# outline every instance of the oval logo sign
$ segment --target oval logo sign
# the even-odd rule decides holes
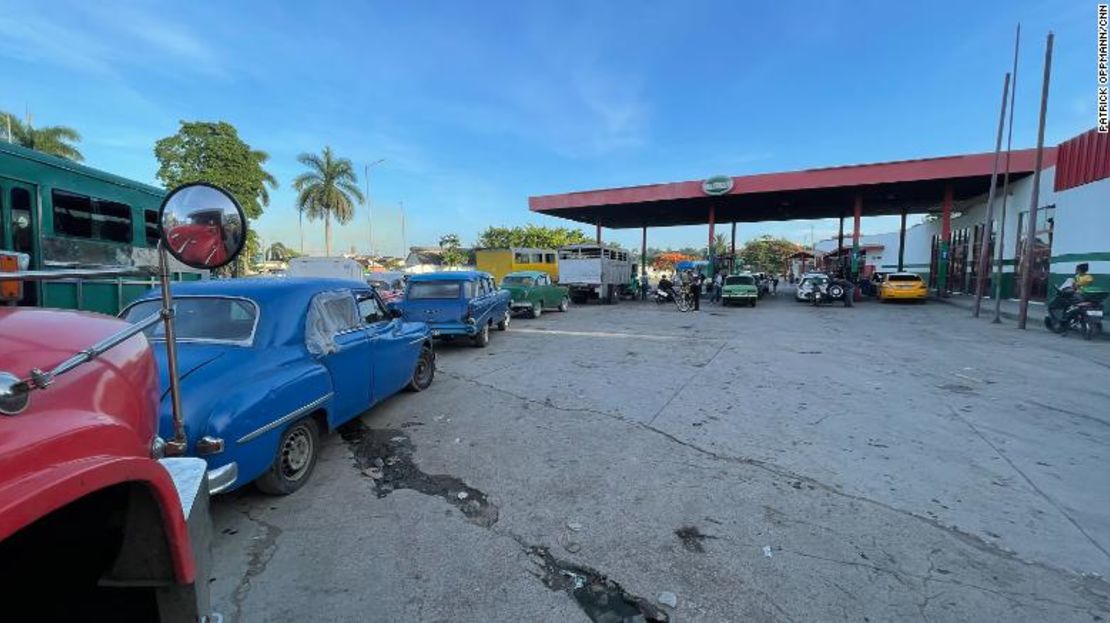
[[[708,178],[702,182],[702,188],[704,193],[708,195],[723,195],[729,193],[733,188],[733,179],[729,176],[719,175]]]

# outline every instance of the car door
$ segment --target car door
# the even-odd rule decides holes
[[[540,291],[544,308],[553,308],[558,306],[559,301],[547,275],[540,275],[537,279],[537,286]]]
[[[337,426],[369,409],[373,387],[371,340],[359,316],[355,297],[351,290],[342,289],[318,293],[314,297],[309,309],[306,327],[306,342],[318,344],[314,350],[319,361],[328,369],[332,382],[332,406],[328,414],[329,426]]]
[[[402,319],[390,317],[380,297],[368,290],[355,293],[360,318],[369,337],[371,358],[371,372],[373,380],[370,397],[370,404],[376,403],[400,390],[410,379],[420,351],[422,340],[418,337],[413,341],[412,336],[405,336],[402,332]]]
[[[472,304],[475,310],[474,316],[479,325],[488,322],[490,317],[490,306],[491,302],[487,284],[485,278],[478,278],[468,284],[471,288],[472,298]]]

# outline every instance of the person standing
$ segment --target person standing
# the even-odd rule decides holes
[[[693,311],[700,311],[700,300],[704,275],[699,272],[699,273],[693,275],[689,284],[691,296],[693,300]]]
[[[777,273],[772,276],[772,295],[777,295],[777,288],[779,281],[779,277]]]
[[[723,283],[723,271],[719,271],[714,274],[712,285],[712,289],[711,302],[715,303],[719,303],[722,297]]]

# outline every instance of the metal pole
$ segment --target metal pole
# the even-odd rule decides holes
[[[1044,136],[1051,71],[1052,51],[1054,35],[1050,30],[1047,37],[1038,133],[1038,137],[1026,239],[1026,246],[1024,250],[1021,295],[1019,306],[1018,329],[1026,329],[1029,297],[1032,281],[1031,267],[1033,255],[1033,241],[1036,228],[1036,222],[1039,197],[1041,171],[1043,155]]]
[[[853,282],[857,280],[860,269],[859,262],[860,247],[861,221],[863,202],[861,194],[857,194],[855,200],[853,220],[853,243],[850,267],[850,278]]]
[[[731,262],[730,272],[735,273],[737,269],[736,244],[736,234],[737,224],[734,220],[731,225],[731,245],[730,250],[732,259]]]
[[[945,182],[942,204],[941,236],[938,242],[937,274],[937,291],[939,297],[948,298],[947,281],[948,277],[951,230],[951,212],[953,197],[953,188],[950,182]]]
[[[1006,212],[1010,166],[1014,109],[1017,83],[1018,57],[1020,38],[1020,22],[1016,30],[1013,69],[1013,81],[1010,96],[1010,100],[1005,167],[1002,188],[1002,201],[997,244],[998,244],[997,262],[994,287],[995,291],[994,312],[992,323],[1000,323],[1000,309],[1002,294],[1002,284]]]
[[[595,227],[596,226],[595,232],[595,236],[596,244],[601,245],[602,241],[601,228],[601,220],[599,215],[596,219]]]
[[[709,228],[708,235],[707,258],[709,262],[710,271],[715,273],[716,269],[715,264],[715,251],[714,247],[715,239],[715,205],[711,204],[709,208],[708,222]]]
[[[841,212],[839,219],[837,256],[838,270],[843,271],[845,267],[843,252],[844,244],[844,214]]]
[[[170,289],[170,278],[168,266],[168,254],[163,241],[159,240],[159,266],[161,282],[162,315],[164,322],[164,333],[172,414],[174,438],[166,443],[165,452],[167,456],[178,456],[184,454],[187,446],[178,379],[178,367],[174,325],[175,312]]]
[[[641,300],[646,300],[647,293],[645,285],[648,280],[646,261],[647,237],[647,227],[645,223],[642,227],[641,256],[641,261],[640,294],[639,292]]]
[[[901,210],[901,221],[899,235],[898,264],[898,272],[904,272],[904,262],[905,240],[906,231],[907,211],[904,206]]]
[[[992,173],[987,202],[987,208],[981,232],[979,255],[977,259],[978,267],[976,271],[976,295],[973,310],[973,317],[979,318],[981,303],[984,291],[988,267],[990,234],[993,229],[993,211],[999,164],[1000,153],[1006,114],[1008,93],[1011,75],[1008,71],[1005,75],[1000,114],[997,133],[995,154],[993,162]]]

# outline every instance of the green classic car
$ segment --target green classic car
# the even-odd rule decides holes
[[[545,309],[557,309],[565,313],[569,307],[570,301],[567,288],[554,284],[546,272],[538,271],[517,271],[508,273],[502,280],[501,289],[508,291],[512,297],[511,308],[514,313],[524,312],[534,318],[541,316]]]
[[[753,275],[743,273],[725,277],[722,289],[722,304],[726,306],[736,303],[743,303],[752,307],[756,305],[759,294],[759,287]]]

